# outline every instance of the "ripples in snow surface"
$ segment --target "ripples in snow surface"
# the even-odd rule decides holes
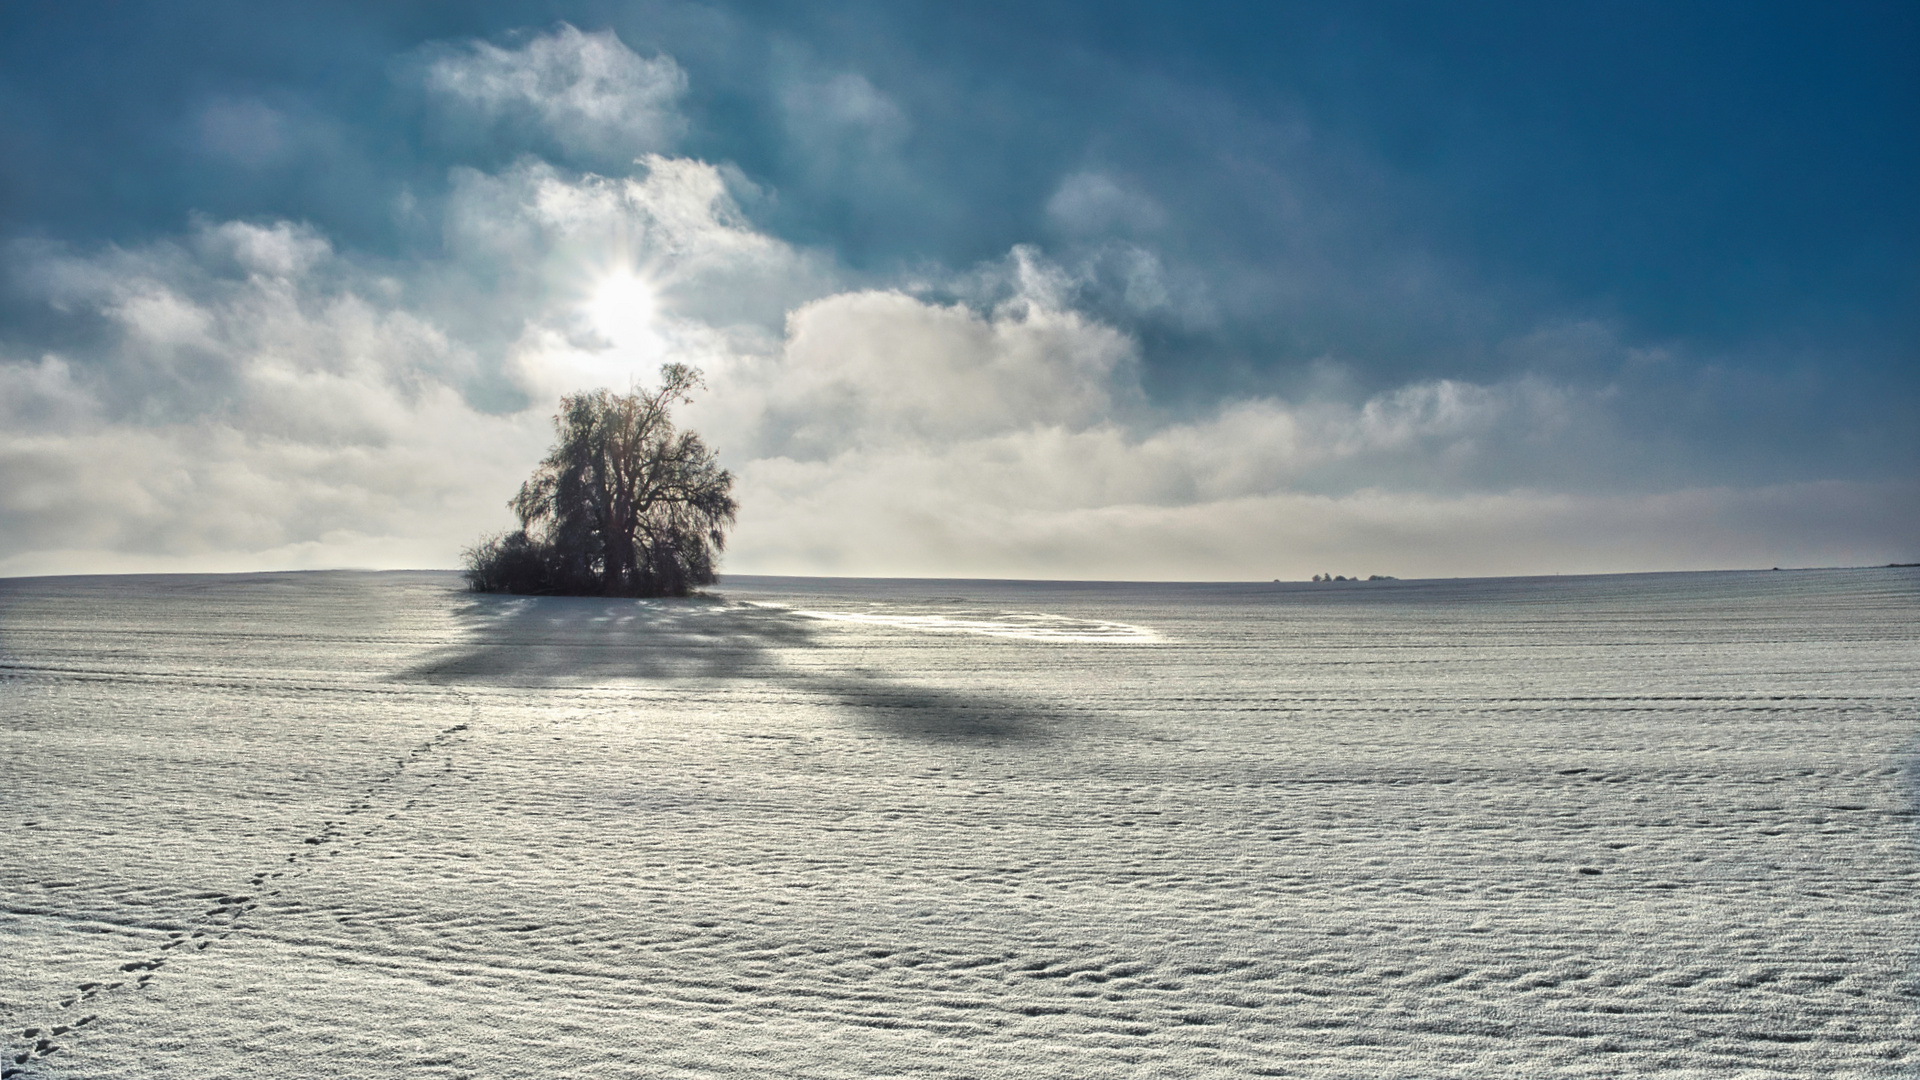
[[[1869,570],[1330,585],[1160,585],[732,579],[714,597],[657,601],[467,596],[450,573],[0,579],[0,1080],[178,1077],[1112,1077],[1906,1077],[1920,1060],[1920,862],[1914,841],[1914,752],[1920,733],[1920,572]]]

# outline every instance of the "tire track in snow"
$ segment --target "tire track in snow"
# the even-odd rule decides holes
[[[384,805],[381,795],[431,757],[457,743],[472,726],[471,720],[443,729],[405,754],[391,768],[369,780],[363,796],[334,819],[327,819],[272,869],[253,873],[245,890],[201,894],[215,904],[185,928],[168,931],[168,941],[119,965],[115,973],[75,985],[72,992],[46,1009],[62,1018],[104,995],[145,990],[168,965],[203,951],[253,925],[245,917],[260,907],[261,901],[282,895],[284,884],[304,874],[324,850],[330,856],[341,850],[341,842],[355,836],[350,829]],[[0,1065],[0,1080],[26,1078],[32,1064],[63,1052],[102,1017],[97,1011],[72,1019],[50,1020],[11,1032]],[[418,801],[412,798],[357,834],[349,846],[355,846],[401,813],[413,808]],[[453,695],[468,705],[470,715],[477,715],[477,707],[467,695],[454,691]]]

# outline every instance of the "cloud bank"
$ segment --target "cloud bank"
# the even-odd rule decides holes
[[[512,522],[503,505],[546,448],[556,399],[570,390],[646,382],[666,360],[702,367],[710,387],[685,414],[738,474],[742,514],[725,567],[732,572],[1080,578],[1260,579],[1326,572],[1436,576],[1881,562],[1920,555],[1920,483],[1895,479],[1713,484],[1662,479],[1662,443],[1649,437],[1632,371],[1660,365],[1659,349],[1629,348],[1594,320],[1542,324],[1505,346],[1536,360],[1499,379],[1424,378],[1366,393],[1328,356],[1298,391],[1190,399],[1154,390],[1141,336],[1104,315],[1116,304],[1207,322],[1206,290],[1166,270],[1150,244],[1166,214],[1127,180],[1092,170],[1064,176],[1043,203],[1069,254],[1023,245],[977,266],[875,275],[767,233],[740,210],[740,196],[761,194],[733,167],[673,154],[688,78],[670,56],[641,57],[613,36],[564,26],[507,48],[479,41],[431,48],[415,72],[449,131],[523,147],[506,162],[450,170],[430,255],[362,255],[303,222],[200,219],[171,239],[85,249],[17,242],[4,254],[12,287],[55,327],[32,342],[0,340],[0,573],[337,566],[455,566],[462,547]],[[825,147],[898,142],[909,120],[864,78],[841,74],[791,91],[792,135]],[[205,113],[205,138],[241,158],[277,120],[262,110],[224,104]],[[1600,382],[1555,376],[1566,351],[1619,353],[1621,378]],[[1071,238],[1117,232],[1127,238],[1088,245]]]

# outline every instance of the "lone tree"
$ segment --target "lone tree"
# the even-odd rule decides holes
[[[704,386],[696,370],[681,364],[663,365],[660,389],[617,395],[604,389],[567,396],[554,419],[559,441],[509,504],[521,522],[520,530],[487,539],[465,553],[466,577],[474,592],[627,596],[685,595],[694,587],[717,581],[714,564],[738,508],[730,493],[733,479],[695,432],[676,432],[669,415],[672,404],[690,402],[692,390]]]

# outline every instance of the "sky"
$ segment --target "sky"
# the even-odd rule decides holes
[[[505,503],[545,451],[563,393],[647,385],[663,362],[694,363],[708,386],[681,414],[735,474],[741,510],[723,572],[881,576],[1261,580],[1327,574],[1426,577],[1920,562],[1920,9],[1910,4],[555,3],[12,3],[0,7],[0,574],[458,566],[462,549],[515,523]]]

